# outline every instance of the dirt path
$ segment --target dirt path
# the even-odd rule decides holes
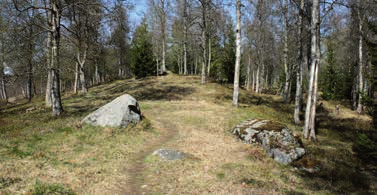
[[[127,186],[125,190],[125,194],[145,194],[145,191],[143,190],[144,176],[143,172],[145,168],[144,163],[144,159],[154,151],[162,146],[166,143],[171,140],[177,135],[178,131],[176,131],[172,128],[165,128],[162,122],[154,121],[152,119],[152,123],[155,129],[161,134],[160,138],[146,143],[145,146],[146,146],[141,152],[136,155],[132,161],[132,165],[128,168],[127,173],[128,177]]]

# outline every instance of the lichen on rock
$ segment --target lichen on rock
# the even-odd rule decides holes
[[[235,135],[245,143],[248,144],[260,144],[265,151],[268,156],[269,156],[278,162],[284,164],[288,164],[300,158],[305,154],[305,150],[303,147],[299,138],[294,136],[287,126],[281,123],[275,122],[270,120],[252,119],[239,124],[235,127],[232,132]]]

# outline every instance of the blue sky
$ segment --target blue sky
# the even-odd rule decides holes
[[[133,10],[131,10],[130,17],[131,22],[135,22],[137,26],[146,11],[148,5],[147,4],[147,0],[134,0],[133,3],[135,5],[135,9]]]

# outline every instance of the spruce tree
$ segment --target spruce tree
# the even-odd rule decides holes
[[[231,23],[227,24],[227,39],[224,45],[224,50],[225,54],[223,57],[223,71],[227,80],[228,83],[233,83],[234,79],[235,62],[236,54],[236,38],[234,32],[234,27],[232,23],[230,22]]]
[[[136,29],[133,38],[132,42],[131,55],[131,67],[134,74],[136,78],[140,78],[148,76],[155,75],[156,73],[156,63],[153,56],[153,50],[152,39],[151,34],[148,32],[147,25],[145,17],[142,22]]]
[[[326,58],[327,64],[325,71],[324,80],[323,93],[322,97],[326,100],[334,99],[335,98],[338,91],[337,87],[339,83],[338,82],[338,74],[335,67],[336,60],[335,59],[335,47],[333,42],[334,41],[330,39],[327,44],[328,49]]]

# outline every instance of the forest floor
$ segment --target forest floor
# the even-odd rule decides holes
[[[166,76],[141,79],[120,80],[90,88],[87,95],[64,94],[63,100],[64,114],[56,118],[51,115],[51,110],[43,108],[43,97],[37,97],[30,104],[23,100],[16,103],[0,107],[0,194],[41,194],[51,192],[58,192],[64,194],[279,194],[376,193],[377,183],[375,163],[367,160],[361,154],[354,150],[355,137],[361,133],[370,135],[375,133],[371,128],[371,119],[366,115],[360,115],[349,109],[348,103],[320,101],[324,103],[319,110],[316,124],[319,142],[314,144],[304,143],[307,150],[306,158],[320,162],[321,171],[314,173],[303,172],[290,165],[280,165],[265,155],[261,147],[246,145],[235,139],[230,132],[233,127],[243,121],[254,118],[268,119],[284,123],[297,134],[301,134],[302,126],[293,125],[293,104],[283,104],[280,97],[271,95],[258,95],[242,90],[240,94],[240,105],[237,109],[231,106],[233,90],[231,85],[222,85],[211,82],[205,85],[200,85],[200,78],[191,76],[183,77],[172,74]],[[126,128],[103,128],[88,126],[82,126],[80,121],[88,114],[108,102],[125,93],[130,94],[138,100],[145,119],[138,125]],[[174,149],[190,154],[190,158],[166,162],[153,155],[153,151],[162,148]],[[341,104],[340,115],[335,115],[333,111],[336,104]],[[33,111],[27,112],[32,107]]]

